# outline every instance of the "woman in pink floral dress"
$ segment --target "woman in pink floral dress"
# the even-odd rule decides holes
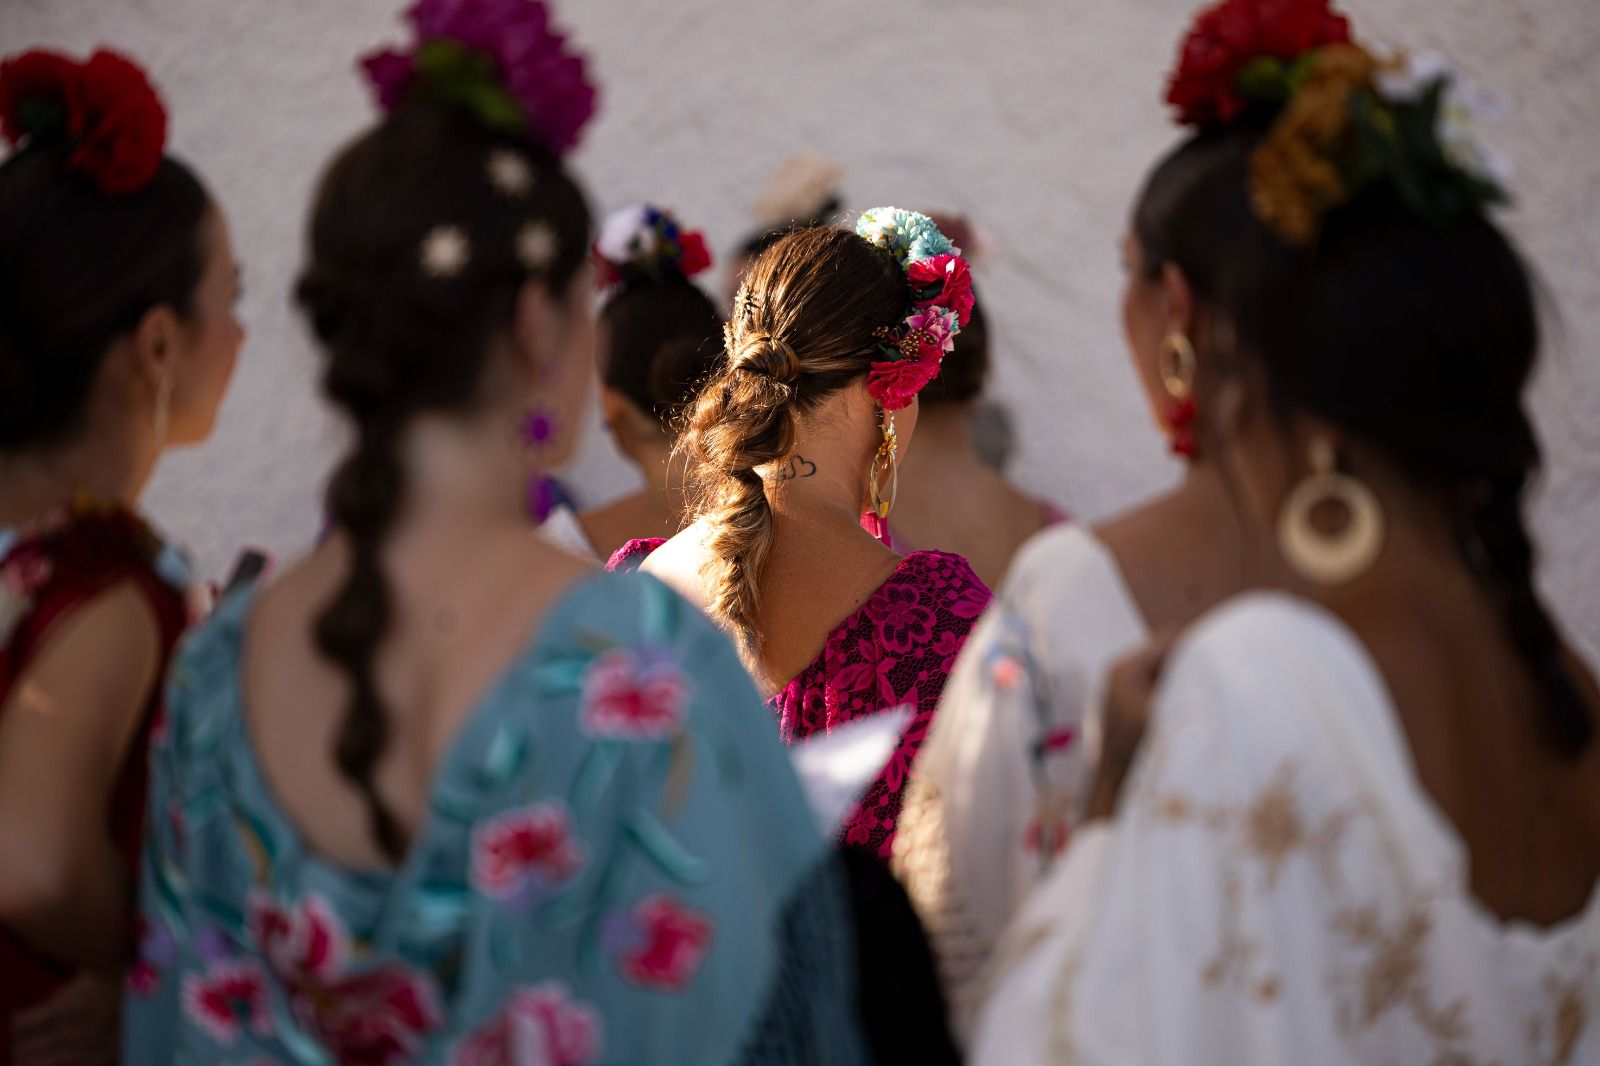
[[[693,522],[674,539],[633,541],[613,556],[612,567],[653,573],[703,609],[737,639],[786,740],[795,741],[867,715],[905,706],[912,712],[901,742],[843,830],[845,842],[888,860],[906,778],[958,653],[991,595],[963,558],[932,550],[901,557],[862,528],[884,529],[894,498],[895,471],[916,424],[916,393],[937,374],[940,362],[972,310],[966,263],[928,217],[886,207],[863,214],[855,233],[826,227],[798,231],[777,242],[751,265],[729,324],[726,362],[701,393],[683,442],[697,491]]]

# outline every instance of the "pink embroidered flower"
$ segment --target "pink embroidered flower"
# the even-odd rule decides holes
[[[993,595],[981,584],[964,586],[957,595],[951,597],[948,609],[956,617],[968,620],[974,620],[980,617],[990,604]]]
[[[969,323],[974,301],[970,271],[965,259],[957,255],[946,254],[910,263],[907,269],[908,277],[914,288],[919,290],[942,282],[942,289],[938,295],[919,305],[925,307],[936,305],[953,311],[962,327]]]
[[[443,1017],[433,985],[427,975],[395,962],[353,972],[348,971],[349,939],[340,919],[327,902],[312,893],[304,897],[297,908],[285,909],[263,893],[257,893],[250,902],[249,929],[275,979],[284,987],[290,1010],[297,1022],[326,1047],[340,1066],[384,1066],[413,1060],[420,1050],[423,1036],[439,1026]]]
[[[675,662],[662,655],[647,661],[628,649],[614,649],[598,657],[586,673],[583,684],[583,705],[580,718],[582,730],[591,737],[645,740],[657,740],[674,735],[682,725],[691,692],[691,683]]]
[[[995,658],[991,668],[992,677],[996,687],[1002,691],[1012,691],[1024,677],[1024,670],[1022,665],[1016,658],[1009,655],[1001,655]]]
[[[868,713],[897,703],[891,674],[899,662],[895,657],[882,655],[881,650],[867,641],[861,641],[862,652],[858,659],[840,667],[827,686],[836,694],[835,705],[846,709],[846,713],[836,715],[829,724],[836,724],[854,718],[856,710]]]
[[[509,996],[499,1014],[457,1046],[451,1058],[452,1066],[587,1066],[598,1058],[601,1045],[601,1025],[599,1015],[592,1006],[572,998],[566,986],[558,981],[548,981],[536,986],[516,989]]]
[[[916,646],[926,644],[932,640],[935,620],[934,611],[922,605],[918,589],[905,585],[886,585],[866,605],[867,614],[876,625],[879,642],[890,651],[901,654],[909,653]]]
[[[474,886],[485,895],[501,899],[512,897],[531,883],[548,889],[571,879],[583,866],[587,856],[581,843],[572,837],[570,819],[566,809],[557,799],[504,812],[479,825],[473,833],[472,876]]]
[[[946,629],[938,632],[932,647],[933,653],[941,658],[941,672],[946,675],[953,671],[955,663],[964,643],[963,637],[950,630]]]
[[[125,976],[125,989],[130,998],[141,999],[149,998],[160,984],[160,972],[154,965],[140,958],[131,964]]]
[[[643,937],[641,946],[621,957],[623,973],[636,983],[664,991],[677,991],[684,987],[695,974],[708,949],[712,933],[712,923],[706,915],[683,906],[664,894],[655,894],[642,899],[634,908],[631,915],[632,924]]]
[[[14,596],[29,597],[48,582],[53,574],[53,562],[47,554],[36,547],[20,549],[10,557],[0,569],[6,590]]]
[[[202,973],[189,974],[184,979],[182,989],[183,1008],[188,1018],[220,1044],[231,1045],[244,1027],[261,1036],[271,1032],[266,979],[261,967],[252,960],[224,960],[213,963]]]

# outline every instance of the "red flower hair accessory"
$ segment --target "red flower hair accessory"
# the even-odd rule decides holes
[[[944,355],[953,349],[954,338],[970,318],[974,303],[969,267],[959,250],[927,215],[884,206],[864,212],[857,220],[857,235],[893,255],[906,276],[912,299],[910,313],[896,325],[879,327],[872,335],[884,359],[872,362],[867,381],[868,392],[887,413],[909,406],[919,392],[937,376]]]
[[[124,56],[102,48],[82,64],[56,52],[33,50],[0,63],[0,134],[12,147],[63,142],[72,147],[66,168],[91,180],[107,196],[127,196],[142,190],[156,175],[165,153],[168,115],[143,69]]]
[[[1179,123],[1197,126],[1231,122],[1256,95],[1251,86],[1263,64],[1289,67],[1311,50],[1352,40],[1348,19],[1331,9],[1331,0],[1225,0],[1201,12],[1181,46],[1179,64],[1169,80],[1166,99],[1176,110]],[[1280,102],[1284,98],[1274,89],[1268,93]],[[1281,84],[1281,79],[1268,79],[1271,84]]]

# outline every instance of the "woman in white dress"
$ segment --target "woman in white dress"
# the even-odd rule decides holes
[[[565,505],[554,508],[539,529],[547,539],[582,557],[602,561],[631,538],[644,535],[670,537],[682,527],[684,512],[684,458],[673,455],[675,430],[694,397],[696,386],[714,370],[723,354],[723,320],[712,301],[692,278],[712,265],[702,234],[684,229],[672,213],[648,204],[638,204],[613,212],[604,223],[596,248],[597,264],[606,293],[600,311],[596,340],[602,416],[619,450],[643,474],[644,484],[635,492],[596,508],[579,512]]]
[[[1534,552],[1521,518],[1522,493],[1540,458],[1521,395],[1537,359],[1538,327],[1528,270],[1485,210],[1505,193],[1469,140],[1441,143],[1436,108],[1459,87],[1438,65],[1378,67],[1323,0],[1275,4],[1231,0],[1198,22],[1168,97],[1199,130],[1158,165],[1134,218],[1135,240],[1157,272],[1166,248],[1183,247],[1218,266],[1213,326],[1196,345],[1200,440],[1220,458],[1236,497],[1246,570],[1263,587],[1210,612],[1167,653],[1163,638],[1113,673],[1084,820],[991,959],[970,1061],[988,1063],[1584,1063],[1600,1061],[1600,755],[1594,737],[1600,690],[1564,642],[1533,587]],[[1037,683],[1030,661],[988,673],[1024,691]]]
[[[1096,740],[1084,710],[1099,703],[1100,682],[1110,665],[1160,631],[1178,628],[1249,585],[1253,576],[1231,487],[1199,413],[1197,370],[1209,359],[1240,218],[1215,216],[1202,234],[1171,232],[1180,176],[1157,173],[1140,199],[1122,251],[1127,280],[1122,309],[1125,339],[1156,425],[1185,469],[1173,490],[1093,528],[1067,522],[1039,534],[1017,551],[993,605],[975,631],[946,688],[939,716],[925,743],[908,790],[893,864],[929,931],[956,1027],[967,1030],[983,993],[983,975],[1002,932],[1066,843],[1085,802]]]

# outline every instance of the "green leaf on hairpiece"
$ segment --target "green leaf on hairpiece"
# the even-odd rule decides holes
[[[502,85],[496,65],[492,58],[449,40],[431,40],[422,44],[416,52],[415,64],[421,86],[438,99],[465,107],[489,128],[512,133],[523,132],[527,127],[527,118],[520,105]]]
[[[68,112],[63,100],[53,97],[36,97],[20,102],[18,109],[21,128],[32,143],[42,143],[64,139],[67,132]]]
[[[1279,103],[1289,99],[1292,87],[1289,74],[1281,60],[1267,55],[1252,60],[1242,68],[1236,79],[1235,88],[1240,94],[1248,99],[1270,103]]]

